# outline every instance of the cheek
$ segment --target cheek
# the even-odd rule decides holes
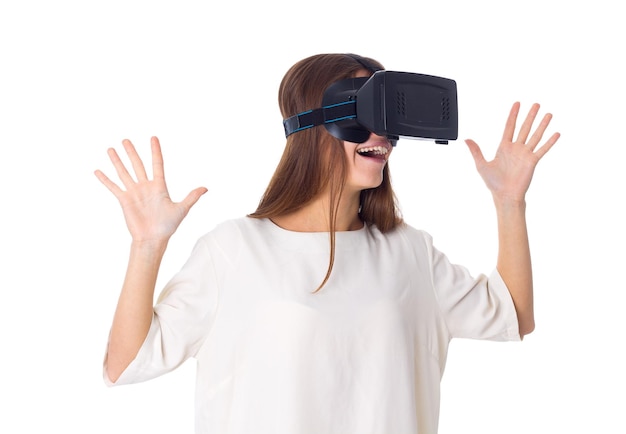
[[[353,165],[356,161],[357,155],[356,150],[356,146],[344,146],[345,153],[347,160],[348,164]]]

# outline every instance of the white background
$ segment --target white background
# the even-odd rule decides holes
[[[139,385],[108,389],[101,380],[101,366],[108,330],[125,268],[129,239],[117,201],[92,175],[97,167],[113,175],[105,150],[129,137],[146,157],[151,134],[161,138],[171,195],[178,201],[191,189],[204,184],[210,190],[191,212],[172,241],[164,261],[159,286],[181,266],[196,239],[220,221],[253,212],[282,152],[284,139],[276,92],[284,72],[299,59],[322,52],[352,52],[379,59],[389,69],[445,76],[457,80],[460,112],[459,140],[444,147],[421,141],[399,141],[391,162],[394,183],[406,221],[431,233],[438,247],[474,272],[490,272],[495,265],[496,231],[492,202],[461,139],[475,138],[489,158],[495,152],[510,105],[519,99],[523,114],[534,101],[555,115],[550,131],[560,131],[563,137],[538,166],[528,197],[528,217],[535,270],[537,330],[521,344],[453,340],[442,385],[440,433],[545,433],[568,432],[625,433],[624,283],[625,98],[624,29],[619,2],[483,1],[222,1],[3,1],[0,5],[0,270],[1,274],[0,335],[0,432],[5,433],[192,433],[194,365],[191,361],[170,375]]]

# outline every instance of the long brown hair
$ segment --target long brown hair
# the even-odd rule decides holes
[[[254,218],[271,218],[288,214],[306,205],[321,193],[328,191],[330,199],[329,211],[330,257],[326,276],[316,291],[322,288],[329,279],[334,264],[335,250],[336,214],[347,177],[347,159],[342,141],[332,136],[321,126],[302,130],[289,136],[281,159],[255,212],[248,215]],[[292,66],[283,78],[279,88],[279,106],[284,119],[307,110],[321,107],[323,94],[329,85],[339,80],[353,77],[369,65],[378,69],[383,69],[382,65],[373,59],[345,54],[319,54],[303,59]],[[382,232],[391,231],[402,222],[395,195],[392,188],[388,163],[383,170],[383,181],[378,187],[361,191],[359,217],[367,224],[374,225]]]

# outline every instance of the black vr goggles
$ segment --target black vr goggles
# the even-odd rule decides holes
[[[454,80],[433,76],[414,73],[379,70],[370,77],[343,79],[330,85],[323,95],[322,107],[300,113],[283,121],[286,136],[302,130],[320,125],[324,125],[330,134],[339,139],[356,143],[362,143],[368,140],[371,132],[388,138],[394,146],[399,137],[429,139],[439,144],[447,144],[449,140],[456,140],[458,135],[458,114],[456,84]]]

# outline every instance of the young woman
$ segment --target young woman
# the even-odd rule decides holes
[[[560,137],[556,132],[539,146],[552,117],[548,113],[532,130],[540,105],[534,104],[515,135],[519,103],[513,104],[502,139],[493,161],[486,161],[474,140],[465,141],[493,198],[497,215],[499,247],[496,267],[490,275],[470,276],[465,268],[452,264],[435,248],[429,235],[402,222],[391,185],[388,160],[394,148],[388,139],[372,133],[365,143],[350,143],[334,137],[321,125],[289,135],[284,154],[255,213],[223,223],[199,239],[186,263],[164,288],[155,306],[153,300],[159,266],[171,235],[206,189],[197,187],[181,203],[171,201],[166,186],[159,140],[152,137],[152,180],[130,140],[123,141],[136,181],[112,148],[108,152],[123,189],[98,170],[95,175],[119,199],[132,239],[128,268],[112,325],[105,364],[105,381],[110,385],[144,381],[172,370],[191,357],[197,359],[196,428],[197,433],[436,433],[438,424],[440,383],[450,339],[457,337],[498,340],[517,340],[534,329],[532,274],[525,215],[525,196],[537,163]],[[321,106],[323,92],[330,84],[345,78],[367,76],[383,66],[372,59],[343,54],[321,54],[301,60],[286,73],[279,90],[280,109],[284,118]]]

